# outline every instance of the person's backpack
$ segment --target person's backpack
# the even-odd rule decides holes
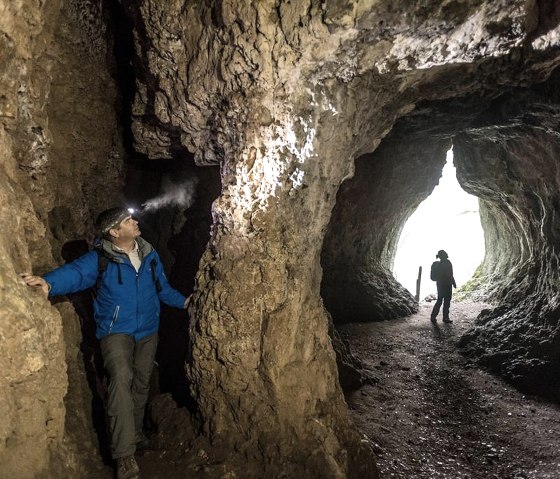
[[[101,286],[103,275],[107,267],[109,262],[109,258],[104,254],[98,251],[97,250],[98,260],[98,274],[95,286],[94,287],[94,295],[96,295],[98,290]]]
[[[430,275],[430,279],[433,281],[438,281],[440,276],[440,270],[441,262],[439,261],[434,261],[431,266]]]

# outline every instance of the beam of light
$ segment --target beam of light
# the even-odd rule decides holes
[[[198,179],[195,178],[186,180],[180,183],[173,183],[169,178],[164,178],[162,186],[164,191],[158,196],[148,200],[142,204],[143,211],[150,212],[158,210],[165,207],[176,206],[184,209],[188,209],[194,201]]]
[[[454,167],[452,163],[452,150],[448,150],[447,162],[443,170],[439,184],[428,198],[422,202],[406,223],[400,236],[394,262],[393,273],[398,281],[414,295],[416,294],[416,282],[419,266],[423,267],[420,295],[420,300],[431,294],[437,294],[436,283],[430,280],[430,267],[438,250],[443,249],[449,254],[449,258],[453,265],[457,288],[466,283],[472,276],[485,256],[484,236],[480,220],[478,198],[467,193],[458,184]]]

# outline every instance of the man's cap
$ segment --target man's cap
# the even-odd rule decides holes
[[[104,235],[108,233],[110,229],[118,227],[123,220],[131,215],[130,211],[126,208],[122,207],[115,207],[106,210],[100,213],[97,218],[95,222],[95,227],[98,232]]]
[[[446,259],[448,258],[448,254],[443,250],[439,250],[436,256],[436,258]]]

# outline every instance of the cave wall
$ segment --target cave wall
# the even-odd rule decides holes
[[[458,179],[467,190],[483,199],[482,219],[486,237],[486,256],[482,266],[480,281],[488,299],[498,306],[481,313],[473,329],[461,340],[467,351],[487,366],[519,385],[560,398],[558,379],[560,356],[558,327],[559,309],[558,285],[559,277],[558,243],[559,239],[558,218],[560,211],[558,156],[560,152],[559,130],[560,96],[559,74],[555,73],[548,82],[529,89],[517,90],[501,98],[467,130],[455,139]],[[487,122],[491,113],[492,123]]]
[[[396,9],[393,2],[277,2],[273,1],[166,4],[153,0],[123,2],[134,26],[138,91],[132,112],[135,148],[152,158],[169,157],[185,148],[194,153],[197,164],[220,164],[222,193],[212,206],[213,224],[209,244],[203,256],[190,306],[192,355],[187,370],[205,433],[224,468],[254,476],[361,477],[355,458],[361,454],[358,437],[349,421],[337,378],[334,355],[328,335],[328,320],[319,293],[321,279],[320,252],[340,183],[354,175],[354,159],[375,149],[397,121],[423,100],[445,99],[544,79],[559,60],[554,48],[558,41],[557,23],[542,13],[554,2],[423,2]]]
[[[389,319],[409,315],[416,311],[418,305],[410,293],[396,281],[391,272],[399,236],[404,224],[417,207],[433,190],[438,183],[450,144],[450,140],[434,138],[423,139],[406,137],[396,138],[389,136],[373,154],[365,155],[356,160],[354,177],[342,184],[338,192],[336,205],[333,211],[322,252],[323,279],[321,287],[321,295],[335,322],[370,321]]]
[[[0,460],[3,475],[15,477],[88,477],[84,470],[95,471],[100,465],[98,446],[91,423],[91,394],[85,378],[83,360],[79,347],[81,340],[80,320],[68,302],[52,307],[37,291],[29,291],[18,276],[24,272],[42,273],[60,263],[62,247],[67,241],[91,235],[91,216],[120,196],[122,151],[116,115],[117,91],[109,72],[110,46],[101,2],[76,0],[45,2],[20,1],[0,1],[0,57],[3,68],[0,78],[0,197],[1,250],[0,284],[1,308],[0,335],[2,339],[0,390],[1,394]]]

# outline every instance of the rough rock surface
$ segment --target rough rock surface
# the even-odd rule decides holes
[[[18,274],[33,271],[40,274],[60,262],[62,246],[75,235],[82,237],[88,233],[91,216],[119,194],[121,159],[119,134],[116,123],[116,88],[108,72],[105,24],[99,2],[58,1],[44,2],[18,0],[0,2],[0,62],[3,68],[0,78],[0,222],[3,231],[0,240],[0,336],[2,341],[0,389],[1,393],[0,460],[3,477],[86,477],[83,467],[94,470],[99,458],[89,411],[91,398],[83,374],[82,358],[77,351],[81,336],[75,312],[64,304],[58,312],[38,292],[28,291]]]
[[[480,116],[479,121],[456,138],[456,159],[459,179],[464,188],[483,199],[483,224],[486,236],[486,255],[479,278],[489,299],[499,306],[481,313],[474,328],[463,340],[469,351],[487,365],[520,385],[560,398],[560,385],[558,381],[560,358],[558,319],[560,310],[558,241],[559,172],[557,159],[560,152],[560,142],[558,138],[560,111],[558,73],[548,82],[529,89],[517,90],[495,101],[491,109]]]
[[[210,242],[203,257],[190,309],[192,316],[192,358],[187,369],[203,423],[203,429],[235,473],[236,455],[248,460],[245,475],[337,477],[356,473],[350,459],[360,440],[350,424],[337,379],[334,356],[328,336],[327,319],[319,294],[321,276],[320,251],[340,183],[354,174],[354,158],[374,150],[396,119],[413,110],[421,100],[443,99],[543,80],[557,62],[557,23],[539,9],[553,8],[552,2],[408,2],[405,9],[394,8],[394,2],[274,2],[165,3],[149,0],[126,3],[135,29],[138,90],[133,109],[136,148],[152,158],[169,157],[184,147],[194,153],[198,164],[221,164],[222,194],[213,207],[214,222]]]

